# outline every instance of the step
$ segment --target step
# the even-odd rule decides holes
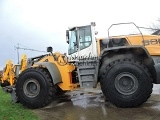
[[[96,73],[92,72],[89,72],[91,73],[79,73],[80,76],[85,75],[83,76],[90,75],[88,76],[93,75]]]
[[[95,60],[88,60],[84,61],[86,60],[82,61],[84,60],[77,62],[77,70],[78,74],[79,82],[81,88],[87,87],[88,88],[93,88],[96,81],[95,79],[97,79],[97,74],[96,76],[97,68],[97,61]]]
[[[93,82],[93,80],[81,80],[81,82]]]
[[[93,88],[93,81],[84,81],[86,82],[82,81],[80,85],[82,89],[83,88]]]
[[[97,62],[97,60],[80,60],[75,62],[79,63],[84,62],[86,61],[87,62]]]
[[[91,68],[95,68],[95,66],[78,66],[78,69],[82,69]]]

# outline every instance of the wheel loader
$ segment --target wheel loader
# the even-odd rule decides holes
[[[53,53],[52,47],[48,47],[47,50],[48,54],[43,55],[39,56],[29,59],[27,65],[29,66],[19,74],[16,80],[14,89],[18,99],[23,105],[33,109],[38,108],[45,106],[51,102],[54,96],[66,91],[73,90],[77,88],[96,88],[98,83],[100,83],[101,89],[104,95],[108,100],[110,102],[116,106],[125,108],[130,107],[137,107],[143,104],[151,96],[153,84],[160,84],[160,36],[156,35],[144,35],[140,32],[139,34],[130,35],[110,36],[109,31],[113,25],[120,25],[118,24],[114,24],[108,29],[108,33],[107,37],[103,38],[96,38],[95,24],[93,21],[90,25],[70,27],[66,32],[66,41],[68,44],[68,51],[67,55],[57,52]],[[128,23],[136,26],[139,31],[140,31],[138,27],[133,23]],[[125,22],[120,24],[126,24]]]
[[[8,93],[11,93],[13,103],[14,102],[18,101],[17,100],[15,92],[15,86],[16,80],[18,76],[21,72],[27,68],[27,55],[23,54],[21,60],[21,64],[16,64],[15,66],[11,60],[8,60],[6,63],[6,65],[2,73],[3,73],[0,79],[0,84],[3,90]]]

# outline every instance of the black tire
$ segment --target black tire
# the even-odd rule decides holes
[[[147,100],[150,96],[152,92],[152,88],[153,86],[152,81],[153,81],[147,68],[142,64],[141,63],[134,60],[128,59],[121,59],[112,62],[106,66],[101,77],[100,84],[101,82],[101,88],[104,95],[110,102],[118,107],[124,107],[122,108],[131,107],[137,107],[147,101]]]
[[[63,91],[57,84],[56,86],[56,94],[57,96],[62,95],[67,91]]]
[[[52,101],[52,95],[54,94],[55,90],[55,89],[49,74],[44,68],[28,68],[20,74],[17,80],[16,85],[16,93],[18,98],[20,102],[21,103],[25,106],[29,108],[36,109],[36,108],[40,108],[48,104]]]

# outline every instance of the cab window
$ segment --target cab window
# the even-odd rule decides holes
[[[71,31],[71,34],[69,42],[69,46],[68,53],[69,55],[77,51],[77,47],[76,42],[77,44],[76,39],[76,31]]]
[[[88,27],[83,27],[79,29],[79,43],[80,45],[79,44],[80,50],[81,50],[90,46],[91,42],[91,30],[90,26],[86,26]]]

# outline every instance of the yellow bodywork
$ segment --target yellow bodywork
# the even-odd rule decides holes
[[[23,56],[22,54],[21,62],[21,66],[20,73],[26,69],[27,67],[27,55],[25,53]]]
[[[131,45],[144,45],[150,54],[151,56],[156,55],[160,55],[160,36],[156,35],[143,35],[143,39],[142,40],[142,36],[141,35],[137,36],[139,35],[135,36],[128,36],[126,37],[128,41]],[[144,42],[143,40],[144,39]]]
[[[158,35],[142,35],[144,36],[140,35],[129,35],[127,36],[122,36],[110,37],[113,38],[124,38],[128,41],[129,45],[140,45],[145,46],[146,50],[147,49],[151,56],[156,56],[160,55],[160,36]],[[100,41],[104,39],[107,39],[105,38],[100,38],[96,40],[98,41],[97,44],[98,50],[98,54],[100,54]]]
[[[14,79],[15,81],[14,77],[15,79],[14,68],[13,64],[11,60],[8,60],[6,64],[6,68],[5,66],[1,80],[3,84],[5,82],[3,81],[8,81],[12,87],[13,83],[14,85]]]
[[[71,73],[74,69],[75,71],[75,66],[72,64],[67,62],[67,59],[66,59],[62,57],[63,55],[61,53],[57,52],[53,54],[55,55],[54,56],[56,56],[57,60],[54,60],[54,59],[53,55],[51,54],[47,56],[43,57],[40,61],[37,62],[43,62],[47,60],[49,62],[51,62],[55,64],[58,68],[60,72],[60,74],[62,78],[62,83],[58,83],[57,85],[63,90],[71,90],[75,88],[77,88],[78,84],[73,84],[72,82],[72,78]]]
[[[24,53],[24,55],[22,55],[21,62],[21,64],[14,65],[11,60],[8,60],[6,63],[6,65],[3,71],[3,73],[0,81],[3,83],[5,82],[3,81],[8,81],[8,82],[12,87],[15,83],[15,81],[17,76],[16,72],[18,68],[18,74],[19,74],[27,68],[27,57]]]

